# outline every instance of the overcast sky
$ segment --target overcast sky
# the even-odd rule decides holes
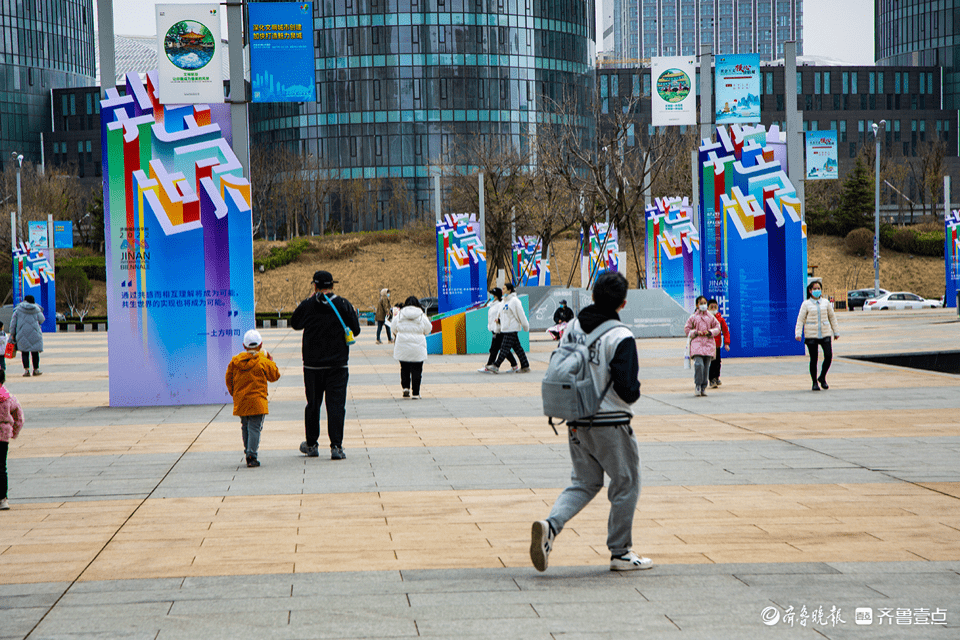
[[[865,65],[873,64],[874,48],[874,0],[804,0],[804,53],[832,58],[852,64]],[[164,0],[160,2],[153,0],[113,0],[115,32],[121,35],[154,35],[156,31],[154,5],[163,3],[178,4],[191,4],[197,0]],[[223,6],[222,34],[226,36],[226,12]]]

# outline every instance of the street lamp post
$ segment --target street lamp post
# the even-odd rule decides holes
[[[21,187],[21,170],[24,157],[23,155],[16,152],[12,152],[12,156],[17,163],[17,176],[16,180],[17,192],[17,231],[22,237],[22,210]]]
[[[875,138],[875,223],[874,252],[875,287],[874,296],[880,297],[879,276],[879,251],[880,217],[880,158],[881,140],[880,135],[885,127],[885,120],[881,120],[879,124],[873,123],[872,127]]]

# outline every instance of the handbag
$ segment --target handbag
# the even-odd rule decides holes
[[[4,358],[11,359],[15,357],[16,349],[15,343],[9,339],[5,347],[4,354]]]
[[[323,294],[325,299],[334,311],[340,323],[344,330],[344,335],[347,346],[355,344],[355,337],[351,329],[347,327],[340,314],[330,298],[325,294]]]
[[[691,359],[690,350],[693,334],[691,333],[688,337],[686,343],[684,354],[683,369],[691,369]]]

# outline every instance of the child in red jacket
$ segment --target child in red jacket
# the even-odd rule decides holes
[[[728,327],[724,319],[718,311],[718,303],[716,299],[710,299],[708,302],[708,312],[714,314],[720,325],[721,333],[715,337],[716,347],[716,356],[711,363],[709,372],[710,388],[717,388],[722,384],[720,380],[721,362],[721,345],[726,351],[730,351],[730,337]]]

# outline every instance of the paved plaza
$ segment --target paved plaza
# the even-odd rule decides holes
[[[352,352],[344,461],[331,461],[321,440],[321,458],[302,457],[304,397],[298,333],[285,328],[261,332],[283,375],[272,391],[257,470],[245,467],[238,420],[229,406],[109,408],[105,333],[47,335],[40,378],[21,378],[18,361],[8,361],[8,387],[26,408],[27,424],[9,454],[11,511],[0,512],[0,638],[532,638],[959,638],[960,630],[960,376],[844,359],[848,355],[960,349],[960,325],[954,309],[909,313],[842,313],[829,391],[811,392],[805,357],[724,359],[722,388],[694,398],[692,372],[682,369],[683,339],[640,340],[642,395],[633,425],[640,443],[643,487],[634,528],[635,550],[656,563],[649,572],[611,573],[605,539],[608,504],[603,493],[558,536],[547,573],[537,573],[528,559],[530,522],[545,517],[571,473],[565,435],[555,436],[540,411],[539,382],[554,344],[536,337],[531,350],[532,375],[475,373],[484,356],[432,356],[424,368],[423,400],[403,399],[391,345],[374,345],[374,327],[365,327]]]

